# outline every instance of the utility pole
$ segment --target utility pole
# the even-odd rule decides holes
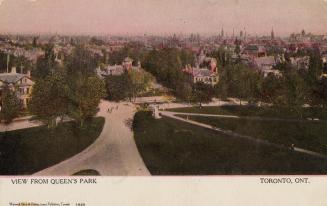
[[[9,66],[10,56],[8,52],[7,57],[7,73],[9,73]]]

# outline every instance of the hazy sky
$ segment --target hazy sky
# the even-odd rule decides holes
[[[0,32],[21,33],[37,33],[94,34],[140,34],[149,33],[153,34],[176,33],[218,33],[223,26],[226,33],[231,34],[234,27],[236,33],[245,27],[249,34],[269,34],[273,26],[276,35],[287,35],[292,32],[298,32],[304,29],[311,32],[327,34],[327,0],[34,0],[0,0]]]

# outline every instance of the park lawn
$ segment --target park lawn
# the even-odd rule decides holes
[[[226,135],[207,129],[188,124],[180,121],[167,118],[156,120],[152,118],[151,113],[145,112],[139,112],[135,115],[133,124],[134,136],[139,151],[147,167],[152,175],[232,175],[241,174],[245,175],[276,174],[327,174],[327,160],[318,158],[288,150],[278,148],[255,143],[255,142]]]
[[[213,117],[189,116],[188,118],[192,120],[217,127],[226,130],[230,130],[236,133],[247,135],[252,137],[266,140],[270,142],[283,145],[288,147],[293,144],[297,147],[321,153],[327,154],[327,131],[326,122],[313,122],[309,121],[301,122],[273,121],[274,120],[268,121],[245,119],[236,119]],[[177,115],[180,116],[185,118],[185,115]]]
[[[74,122],[68,122],[60,124],[55,128],[49,129],[45,126],[31,128],[0,133],[0,175],[29,175],[65,160],[82,151],[94,142],[99,136],[103,128],[105,120],[101,117],[98,117],[84,123],[86,124],[81,128]]]
[[[302,108],[301,115],[297,112],[288,108],[277,108],[265,106],[260,107],[252,106],[227,105],[226,105],[222,106],[213,106],[197,107],[199,106],[191,107],[168,109],[168,111],[188,113],[216,114],[223,115],[249,116],[265,117],[272,118],[277,118],[298,119],[316,118],[323,119],[327,119],[327,112],[321,109]]]

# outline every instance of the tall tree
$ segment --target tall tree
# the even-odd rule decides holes
[[[200,103],[199,104],[201,107],[203,103],[207,103],[211,101],[214,95],[213,87],[210,85],[206,84],[202,82],[197,82],[193,87],[193,94],[192,101],[196,103]]]
[[[45,52],[44,56],[38,58],[36,63],[36,67],[32,72],[32,74],[33,78],[37,79],[41,79],[53,73],[57,70],[58,66],[58,64],[55,60],[54,46],[51,44],[49,44],[45,46]]]
[[[70,99],[72,106],[70,109],[69,114],[72,118],[79,122],[82,127],[84,122],[92,117],[96,114],[98,110],[98,106],[100,102],[101,98],[105,97],[106,92],[105,89],[105,84],[102,80],[95,76],[87,76],[79,75],[75,78],[74,78],[70,84],[71,91],[74,91],[70,95]]]
[[[128,88],[128,77],[127,73],[122,74],[124,75],[117,76],[113,75],[106,77],[105,81],[106,85],[107,95],[107,99],[111,100],[112,101],[118,101],[123,100],[129,96],[127,96]]]
[[[126,84],[127,88],[127,94],[130,99],[131,100],[135,100],[136,97],[141,93],[146,91],[150,86],[150,85],[153,81],[153,76],[149,73],[142,70],[131,70],[127,72],[127,80]]]
[[[187,81],[182,81],[178,83],[176,87],[176,96],[182,100],[187,102],[191,102],[193,93],[192,84]]]
[[[67,84],[65,78],[60,74],[55,73],[48,76],[43,79],[37,80],[34,86],[32,91],[31,100],[28,106],[29,111],[34,115],[40,120],[44,122],[50,128],[56,126],[56,118],[66,116],[70,110],[70,106],[69,95],[71,93],[70,89]]]
[[[22,107],[21,103],[15,92],[8,88],[10,87],[6,86],[4,86],[2,92],[2,105],[0,113],[0,119],[4,121],[7,124],[11,122],[15,118],[19,115],[20,110]]]
[[[87,76],[91,76],[95,74],[95,69],[98,65],[98,57],[93,54],[86,48],[82,45],[77,45],[74,49],[71,55],[67,56],[66,61],[65,59],[65,64],[67,72],[68,75],[73,78],[73,77],[78,75]]]

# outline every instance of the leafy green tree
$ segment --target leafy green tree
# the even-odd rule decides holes
[[[307,80],[309,84],[313,84],[318,80],[322,73],[322,62],[321,57],[319,51],[312,51],[310,54],[309,66],[308,71]]]
[[[271,103],[275,105],[277,104],[276,100],[278,100],[281,95],[281,92],[283,88],[283,83],[282,78],[278,77],[273,74],[268,74],[268,76],[262,80],[262,84],[260,86],[260,100],[267,103]]]
[[[231,61],[231,53],[222,46],[219,47],[219,48],[211,53],[210,56],[217,59],[218,63],[221,67],[226,67],[224,66],[230,65]],[[237,47],[236,48],[237,50]]]
[[[192,84],[187,81],[182,81],[178,83],[176,89],[176,96],[182,100],[187,102],[191,102],[193,93]]]
[[[44,78],[49,75],[53,73],[57,70],[59,66],[57,62],[55,60],[54,46],[51,44],[49,44],[45,46],[45,55],[41,57],[38,58],[36,63],[36,67],[32,72],[32,77],[35,79],[40,79]]]
[[[13,121],[12,120],[18,116],[20,111],[22,107],[21,103],[15,92],[8,88],[8,86],[5,86],[2,91],[2,105],[0,113],[0,119],[4,121],[7,125],[8,124]]]
[[[187,51],[175,49],[163,49],[161,50],[153,50],[148,53],[144,58],[142,64],[145,70],[149,72],[156,77],[157,81],[167,87],[175,91],[177,86],[180,81],[183,81],[184,75],[181,68],[187,64],[191,64],[194,60],[194,57],[192,57],[192,53]]]
[[[37,47],[38,43],[38,37],[33,37],[32,47],[33,45],[33,47]]]
[[[59,117],[63,118],[66,115],[68,115],[70,104],[69,100],[69,96],[70,90],[63,75],[56,73],[48,76],[43,79],[38,79],[33,87],[31,98],[28,107],[29,111],[38,119],[45,123],[50,128],[56,126],[56,118]]]
[[[314,88],[314,95],[315,101],[314,105],[317,105],[326,109],[327,109],[327,79],[326,77],[322,77],[316,84]]]
[[[251,102],[255,102],[258,100],[260,92],[259,92],[262,76],[252,69],[244,65],[240,64],[233,65],[229,65],[222,69],[220,75],[220,80],[216,88],[216,95],[221,98],[232,97],[240,99],[240,105],[243,98]]]
[[[71,92],[69,97],[72,105],[69,111],[69,116],[79,122],[82,127],[84,124],[85,120],[89,119],[96,115],[101,98],[105,97],[106,93],[105,84],[102,80],[95,76],[85,76],[79,75],[71,82],[70,86]]]
[[[82,75],[83,76],[91,76],[95,74],[95,68],[100,65],[99,64],[99,60],[98,59],[99,57],[93,54],[86,48],[82,45],[77,45],[74,49],[71,55],[67,56],[65,62],[66,71],[68,75],[72,78],[74,78],[74,76]]]
[[[309,92],[309,88],[304,78],[299,75],[296,71],[292,71],[290,72],[285,74],[284,79],[284,83],[282,93],[283,91],[283,96],[284,102],[289,109],[292,110],[296,111],[301,117],[302,115],[302,108],[304,104],[308,102]]]
[[[105,81],[106,85],[107,95],[107,99],[111,100],[112,101],[116,101],[125,100],[123,99],[127,98],[128,87],[128,76],[126,72],[125,74],[118,76],[113,75],[106,77]]]
[[[126,84],[127,88],[127,94],[129,98],[131,101],[135,100],[136,97],[143,92],[145,92],[150,86],[153,81],[153,76],[149,73],[142,70],[131,70],[127,72],[127,80]]]
[[[213,87],[210,85],[206,84],[202,82],[198,82],[194,84],[193,89],[193,94],[192,101],[196,103],[200,103],[199,104],[201,107],[203,103],[209,103],[212,99],[214,95]]]

